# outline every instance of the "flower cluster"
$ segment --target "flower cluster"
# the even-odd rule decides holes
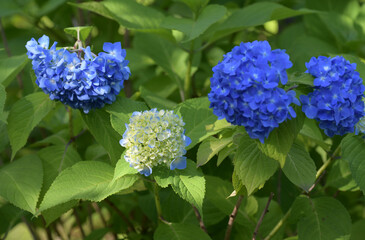
[[[284,121],[297,116],[290,103],[300,104],[296,98],[294,91],[285,91],[279,87],[279,82],[286,84],[288,79],[286,70],[292,66],[288,56],[285,51],[280,49],[272,50],[267,41],[254,41],[254,42],[242,43],[224,56],[223,60],[216,65],[213,69],[214,74],[211,80],[211,91],[208,95],[214,114],[221,119],[226,118],[227,121],[235,125],[243,125],[251,138],[259,139],[263,143],[271,131]]]
[[[337,56],[333,58],[321,56],[317,58],[314,57],[306,64],[307,70],[314,78],[314,91],[306,95],[299,96],[303,105],[302,109],[308,118],[319,120],[319,125],[329,137],[336,135],[343,135],[347,133],[354,132],[354,127],[364,115],[364,103],[362,99],[365,88],[359,75],[356,70],[356,64],[351,64],[341,56]]]
[[[76,109],[81,109],[86,113],[95,108],[102,108],[105,103],[110,104],[115,101],[116,97],[123,87],[123,82],[129,78],[130,72],[127,59],[125,61],[126,52],[121,46],[120,42],[114,43],[104,43],[103,50],[106,52],[101,52],[97,55],[93,54],[89,47],[71,50],[70,51],[64,48],[56,50],[57,41],[49,49],[49,38],[44,35],[37,42],[34,38],[27,42],[26,47],[28,51],[27,54],[32,61],[33,68],[36,76],[36,84],[53,100],[58,100]]]
[[[190,138],[184,135],[184,129],[183,127],[185,124],[179,116],[170,111],[152,109],[152,110],[141,112],[134,112],[130,119],[130,123],[126,125],[126,130],[120,142],[121,146],[126,147],[126,152],[124,156],[125,160],[130,164],[130,166],[136,169],[142,174],[149,176],[152,172],[152,168],[155,166],[163,163],[169,166],[171,170],[178,169],[182,169],[186,168],[186,157],[182,156],[186,153],[185,147],[189,145],[191,142]]]

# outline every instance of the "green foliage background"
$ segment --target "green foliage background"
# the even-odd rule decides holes
[[[50,0],[0,0],[1,36],[0,51],[0,239],[6,239],[93,239],[154,239],[158,240],[213,239],[362,239],[365,234],[365,213],[364,202],[365,182],[365,143],[361,135],[327,138],[314,120],[306,119],[298,107],[297,118],[286,122],[272,132],[264,144],[249,138],[242,127],[232,126],[224,120],[218,120],[209,107],[209,101],[206,96],[210,89],[211,70],[234,45],[255,40],[268,40],[273,48],[286,49],[294,65],[289,71],[289,87],[296,85],[297,96],[310,91],[313,79],[304,73],[305,63],[313,56],[325,55],[330,56],[341,55],[356,64],[361,76],[365,80],[365,4],[360,0],[132,0],[83,1]],[[25,43],[33,37],[37,39],[45,34],[62,46],[73,46],[76,26],[94,26],[82,30],[80,38],[96,52],[100,51],[104,42],[121,42],[126,51],[132,75],[116,102],[101,109],[85,114],[53,101],[36,86],[31,64],[26,55]],[[171,109],[184,118],[186,133],[193,141],[187,150],[188,164],[187,169],[171,171],[163,168],[156,168],[151,178],[142,177],[121,158],[124,150],[118,143],[133,112],[156,108]],[[236,205],[237,210],[231,234],[227,236],[229,221]]]

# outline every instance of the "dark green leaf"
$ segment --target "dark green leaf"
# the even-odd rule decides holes
[[[197,167],[201,166],[205,164],[216,155],[220,151],[229,144],[232,143],[232,137],[218,139],[213,137],[210,137],[203,141],[199,147],[197,154]]]
[[[189,8],[195,12],[197,12],[204,7],[209,3],[209,0],[173,0],[177,2],[182,2],[186,4]]]
[[[176,103],[170,100],[163,98],[141,86],[140,89],[142,99],[143,98],[150,108],[165,109],[165,110],[170,109],[172,109],[176,107]]]
[[[275,160],[269,157],[262,152],[257,145],[256,141],[252,139],[247,135],[245,135],[240,138],[240,142],[234,159],[234,165],[235,171],[242,183],[246,188],[249,195],[253,193],[256,189],[262,187],[267,180],[274,174],[277,169],[278,164]]]
[[[13,162],[0,169],[0,196],[1,196],[11,203],[20,208],[35,214],[38,200],[42,185],[43,177],[43,172],[42,163],[40,159],[35,155],[28,155]]]
[[[329,186],[334,187],[341,191],[353,191],[358,190],[357,184],[353,178],[349,167],[349,163],[343,159],[339,159],[334,162],[332,166],[328,173],[328,176],[326,180],[326,186]]]
[[[49,96],[42,92],[38,92],[26,96],[15,103],[12,107],[9,114],[8,119],[8,130],[10,143],[12,147],[12,157],[13,159],[18,150],[22,148],[26,143],[29,135],[33,129],[50,111],[55,106],[55,102],[49,99]]]
[[[26,54],[22,54],[24,55],[15,56],[7,58],[0,59],[0,84],[3,84],[6,88],[11,82],[17,75],[26,65],[29,61]]]
[[[104,6],[103,2],[84,2],[77,4],[70,2],[67,3],[73,6],[86,10],[96,13],[102,16],[110,19],[114,19],[114,15]]]
[[[310,187],[314,184],[316,177],[316,167],[314,162],[305,148],[301,145],[294,143],[291,148],[287,156],[284,167],[282,169],[287,178],[293,183],[298,186],[302,188],[303,190],[308,191]]]
[[[102,110],[94,110],[86,114],[82,114],[82,117],[88,128],[98,143],[99,143],[105,148],[109,155],[113,165],[116,164],[122,153],[124,148],[119,145],[119,141],[123,138],[115,131],[111,125],[110,120],[110,115]]]

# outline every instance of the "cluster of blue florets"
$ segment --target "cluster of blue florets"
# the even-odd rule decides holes
[[[362,100],[365,88],[359,75],[356,70],[356,63],[352,64],[341,56],[337,56],[333,58],[321,56],[317,58],[314,57],[306,64],[307,70],[314,78],[314,91],[306,95],[299,96],[303,105],[302,109],[308,118],[319,120],[319,125],[329,137],[336,135],[343,135],[347,133],[354,132],[354,127],[364,115],[364,103]]]
[[[129,79],[130,73],[127,60],[125,60],[126,52],[121,46],[120,42],[114,43],[104,43],[103,50],[106,52],[101,52],[96,55],[91,52],[90,47],[75,49],[72,52],[64,48],[56,50],[57,41],[49,49],[49,38],[44,35],[37,42],[34,38],[27,42],[26,47],[28,51],[27,54],[32,61],[33,68],[36,76],[36,84],[53,100],[58,100],[76,109],[81,109],[86,113],[95,108],[102,108],[105,103],[110,104],[115,101],[116,97],[123,87],[124,80]]]
[[[220,119],[224,118],[229,122],[235,125],[243,125],[251,138],[259,139],[263,143],[264,139],[268,137],[269,133],[281,123],[287,119],[295,118],[296,114],[291,105],[293,103],[300,105],[299,101],[295,97],[295,92],[291,90],[286,92],[279,87],[279,83],[286,84],[288,80],[286,69],[290,68],[292,64],[284,50],[278,49],[272,51],[268,41],[254,41],[254,42],[242,43],[224,56],[223,60],[216,65],[213,69],[214,74],[211,80],[211,91],[208,95],[214,113]]]

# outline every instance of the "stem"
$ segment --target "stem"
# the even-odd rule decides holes
[[[77,211],[75,207],[73,213],[74,214],[76,221],[81,233],[83,240],[86,236],[85,233],[82,227],[82,224]]]
[[[192,64],[194,53],[193,48],[194,50],[194,41],[192,41],[190,45],[190,48],[188,62],[186,73],[184,88],[185,95],[185,99],[187,99],[191,97],[191,80],[192,82],[191,72]]]
[[[103,223],[104,227],[107,227],[107,223],[104,216],[101,211],[101,210],[97,204],[97,203],[94,202],[92,203],[91,204],[94,209],[99,215]]]
[[[207,229],[206,228],[199,212],[197,208],[193,205],[192,206],[193,208],[196,216],[199,222],[200,227],[203,231],[207,233]]]
[[[72,108],[68,107],[67,108],[69,120],[69,131],[70,139],[73,139],[74,138],[73,125],[73,117]]]
[[[264,240],[268,240],[272,238],[277,232],[290,215],[292,210],[292,209],[291,207],[283,217],[271,231],[268,235]]]
[[[323,174],[326,169],[330,164],[337,154],[338,154],[340,150],[340,146],[339,144],[333,153],[328,159],[320,168],[317,172],[316,175],[316,181],[309,190],[308,193],[313,190],[316,185],[320,179],[321,178],[323,177]],[[277,232],[281,227],[285,221],[286,221],[290,214],[292,210],[292,205],[289,210],[287,212],[283,217],[271,231],[268,235],[264,240],[268,240],[272,238]],[[305,193],[304,191],[301,193]]]
[[[259,228],[261,225],[264,217],[268,211],[269,206],[272,199],[274,195],[275,194],[271,192],[268,200],[264,210],[261,215],[259,221],[258,221],[254,231],[252,240],[256,240],[256,237],[258,233]]]
[[[133,225],[125,215],[113,202],[108,199],[103,200],[119,215],[128,226],[128,231],[131,232],[136,232],[136,231]]]
[[[231,233],[233,226],[234,221],[236,217],[238,210],[242,202],[244,196],[240,195],[232,212],[229,219],[227,228],[224,240],[229,240],[230,238]]]
[[[47,236],[48,239],[51,240],[53,239],[52,234],[49,228],[50,227],[47,227],[46,221],[43,215],[41,215],[41,219],[45,229]]]
[[[158,220],[161,221],[163,220],[162,214],[162,210],[160,201],[159,192],[159,187],[157,183],[154,183],[154,196],[156,208],[157,213],[158,217]]]
[[[28,220],[23,216],[21,218],[22,220],[26,225],[34,240],[38,240],[39,238],[36,234]]]

